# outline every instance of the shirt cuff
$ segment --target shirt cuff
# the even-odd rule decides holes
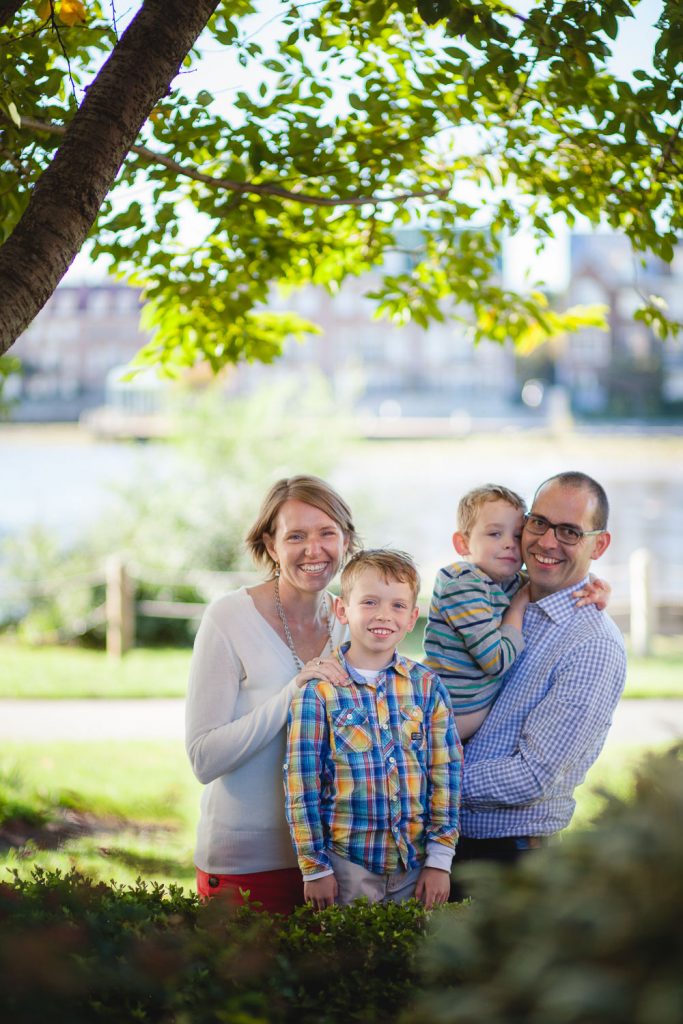
[[[424,866],[450,872],[452,862],[455,850],[451,847],[433,840],[428,840],[426,844],[426,856]]]
[[[525,648],[525,643],[523,635],[515,626],[509,625],[501,625],[500,630],[501,635],[505,637],[512,642],[518,654]]]
[[[312,874],[303,876],[304,882],[308,882],[316,880],[334,874],[332,868]]]

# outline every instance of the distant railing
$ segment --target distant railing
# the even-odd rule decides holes
[[[76,621],[58,635],[57,640],[73,639],[98,626],[104,625],[106,634],[106,649],[111,657],[120,658],[136,644],[136,620],[137,616],[184,620],[199,620],[209,600],[242,585],[253,585],[260,578],[253,572],[222,572],[195,570],[184,573],[182,579],[157,576],[137,570],[118,556],[110,556],[102,569],[74,576],[23,584],[13,588],[13,595],[27,598],[62,593],[72,587],[104,587],[105,600]],[[633,654],[644,655],[651,653],[653,636],[660,632],[666,615],[671,614],[672,602],[655,598],[653,588],[653,559],[648,549],[639,549],[630,556],[628,568],[628,600],[614,599],[610,603],[610,613],[629,634]],[[136,598],[136,582],[171,588],[191,586],[207,597],[202,601]],[[421,615],[427,615],[429,598],[423,594],[419,602]],[[674,602],[676,617],[683,617],[683,601]]]

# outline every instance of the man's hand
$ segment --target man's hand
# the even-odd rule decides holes
[[[416,898],[424,903],[425,908],[429,910],[442,905],[447,901],[450,893],[450,872],[436,868],[424,867],[419,876],[415,892]]]
[[[320,910],[335,904],[338,893],[338,885],[335,877],[332,873],[328,875],[311,881],[304,881],[304,897],[307,902],[312,904],[315,910]]]

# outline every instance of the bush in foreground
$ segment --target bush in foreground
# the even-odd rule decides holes
[[[388,1022],[396,1019],[415,987],[414,957],[425,923],[425,912],[415,903],[385,907],[361,905],[348,909],[333,908],[321,916],[304,907],[287,919],[243,909],[233,911],[218,899],[205,907],[179,889],[159,886],[113,887],[94,883],[77,874],[46,873],[37,868],[31,880],[0,886],[0,1018],[18,1024],[83,1024],[98,1021],[148,1021],[181,1024],[264,1024],[349,1021]]]
[[[531,857],[509,873],[480,866],[467,869],[475,899],[468,913],[457,919],[436,918],[434,933],[424,947],[425,988],[416,1006],[405,1016],[403,1024],[679,1024],[683,1019],[683,766],[680,749],[653,760],[637,781],[635,797],[628,804],[612,799],[593,830],[568,834],[560,844]]]
[[[569,834],[559,845],[530,857],[514,869],[469,868],[476,899],[471,905],[446,908],[429,918],[418,904],[332,908],[319,915],[304,907],[286,920],[246,909],[233,911],[218,900],[205,907],[176,887],[139,884],[131,889],[97,884],[75,873],[65,876],[36,870],[31,880],[0,885],[0,1020],[20,1024],[89,1024],[102,1021],[174,1024],[389,1024],[400,1019],[402,1024],[678,1024],[683,1018],[683,929],[683,763],[680,750],[654,760],[637,782],[635,798],[626,804],[613,798],[592,831]]]

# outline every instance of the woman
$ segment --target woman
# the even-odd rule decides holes
[[[238,903],[244,890],[270,912],[288,913],[303,900],[303,888],[285,817],[282,773],[287,715],[292,696],[309,680],[323,677],[338,683],[345,679],[337,661],[328,656],[344,637],[344,628],[336,619],[327,589],[347,552],[359,547],[349,508],[332,488],[316,477],[298,476],[278,481],[266,496],[259,516],[246,538],[254,560],[268,568],[268,581],[224,595],[207,608],[195,640],[186,710],[186,747],[196,777],[207,786],[202,797],[195,855],[198,893],[204,898],[228,891]]]

